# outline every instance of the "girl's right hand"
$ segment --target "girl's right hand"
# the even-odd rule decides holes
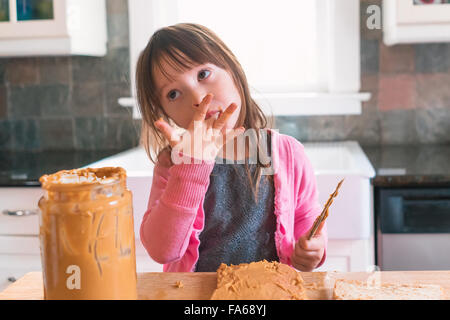
[[[213,96],[210,92],[202,101],[195,111],[193,118],[185,132],[181,135],[177,133],[175,128],[174,128],[161,118],[155,122],[155,126],[166,138],[172,148],[172,163],[177,164],[179,153],[185,156],[200,160],[211,161],[215,159],[218,153],[225,143],[243,133],[245,129],[242,127],[235,129],[227,129],[226,125],[232,114],[236,111],[237,107],[236,103],[232,103],[225,111],[221,112],[218,118],[212,117],[206,120],[205,119]]]

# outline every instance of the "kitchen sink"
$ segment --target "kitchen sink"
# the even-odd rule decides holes
[[[316,175],[319,192],[319,200],[322,205],[326,203],[329,196],[335,189],[337,184],[341,179],[345,179],[338,196],[334,201],[329,211],[328,226],[328,235],[330,239],[368,239],[371,233],[372,197],[370,178],[375,176],[375,171],[358,143],[353,141],[345,141],[343,142],[309,143],[304,143],[306,153],[310,159]],[[148,158],[144,148],[140,146],[100,160],[85,167],[122,166],[127,172],[127,184],[133,195],[133,205],[135,217],[135,232],[137,239],[139,235],[139,227],[147,207],[151,185],[154,165]]]
[[[319,193],[319,202],[324,205],[340,180],[345,179],[339,191],[338,195],[334,200],[329,210],[329,217],[327,218],[328,234],[329,239],[344,239],[348,240],[367,239],[373,234],[373,209],[372,188],[369,180],[375,176],[375,171],[359,144],[354,141],[344,141],[342,142],[330,142],[304,143],[305,151],[311,162],[315,172]]]

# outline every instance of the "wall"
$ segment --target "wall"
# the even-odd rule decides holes
[[[108,54],[103,58],[83,57],[61,57],[0,59],[0,150],[95,149],[125,149],[138,145],[140,121],[132,121],[130,109],[120,107],[117,103],[117,97],[130,96],[129,83],[128,20],[126,0],[107,0]],[[382,30],[367,30],[366,25],[366,9],[369,4],[381,4],[380,0],[361,1],[361,71],[362,91],[372,91],[372,100],[363,103],[362,115],[342,116],[276,117],[274,126],[282,132],[291,135],[303,142],[318,141],[356,140],[365,145],[394,144],[432,144],[450,143],[450,43],[385,46],[382,42]]]
[[[132,120],[131,111],[118,105],[117,98],[130,95],[129,68],[128,10],[126,0],[107,0],[108,54],[104,57],[66,56],[62,57],[42,57],[4,58],[0,59],[0,150],[67,150],[82,149],[86,150],[101,149],[123,149],[130,148],[138,144],[139,123]]]

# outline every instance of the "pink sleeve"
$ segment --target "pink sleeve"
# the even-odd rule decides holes
[[[187,248],[194,221],[199,207],[208,187],[210,174],[214,166],[214,162],[204,162],[200,164],[179,164],[166,168],[157,164],[155,167],[151,191],[149,199],[148,208],[144,215],[140,229],[140,239],[152,259],[159,263],[164,264],[179,260],[183,255]]]
[[[318,200],[318,193],[316,179],[312,165],[304,150],[303,145],[296,141],[294,148],[294,159],[299,159],[298,163],[301,164],[296,167],[296,175],[297,179],[295,185],[297,193],[297,205],[295,211],[294,235],[296,241],[304,234],[309,231],[317,217],[321,214],[322,208]],[[327,225],[325,221],[322,231],[325,237],[325,248],[321,262],[315,267],[318,268],[325,262],[328,238],[327,235]]]

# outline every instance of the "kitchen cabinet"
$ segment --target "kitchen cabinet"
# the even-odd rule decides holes
[[[105,56],[107,49],[107,36],[105,0],[0,0],[0,56],[29,56],[52,55],[76,55]]]
[[[326,260],[322,266],[314,270],[318,272],[330,272],[334,271],[343,272],[370,272],[374,267],[375,260],[374,253],[374,240],[372,236],[370,239],[354,240],[329,240],[327,248],[327,256]]]
[[[37,236],[39,232],[38,223],[38,202],[43,193],[40,187],[7,187],[3,188],[0,188],[0,235],[30,235]]]
[[[1,291],[8,287],[12,283],[24,276],[27,273],[37,271],[41,271],[41,261],[39,256],[30,256],[26,255],[22,256],[9,255],[11,256],[4,255],[0,255],[0,291]]]
[[[6,187],[0,189],[0,290],[8,285],[16,279],[18,279],[28,272],[41,270],[41,264],[38,235],[39,231],[38,210],[37,202],[44,192],[38,187]]]
[[[383,0],[383,40],[386,45],[393,45],[403,43],[447,42],[450,42],[450,3],[446,0],[423,1],[423,0],[398,1],[390,0]]]
[[[38,271],[42,271],[39,247],[39,240],[37,236],[0,236],[0,291],[13,282],[29,272]]]

